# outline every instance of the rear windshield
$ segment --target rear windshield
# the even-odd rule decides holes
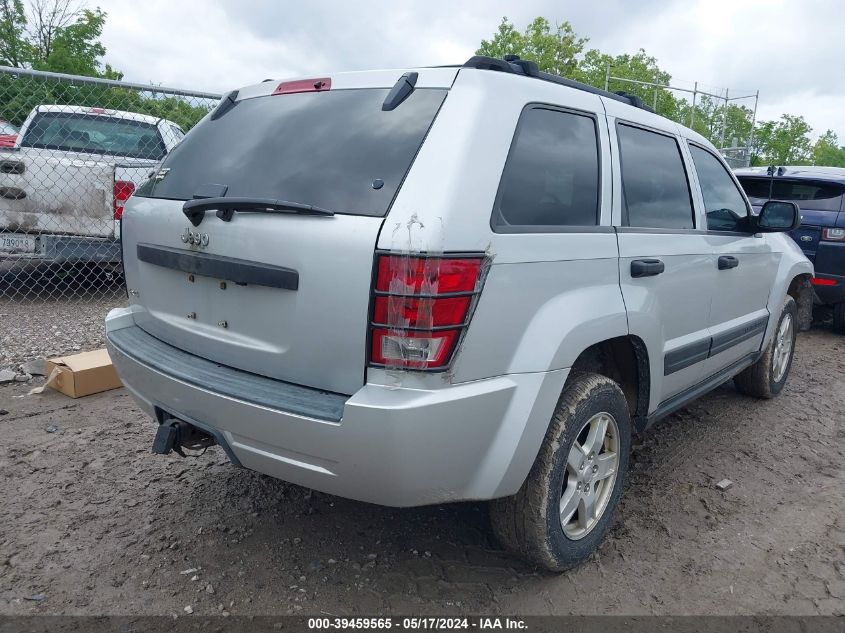
[[[155,125],[148,123],[93,114],[52,112],[38,113],[30,123],[21,142],[21,146],[48,149],[118,156],[132,158],[159,160],[165,155],[165,147]]]
[[[794,201],[802,208],[817,210],[839,210],[842,202],[842,196],[845,191],[845,186],[835,183],[823,182],[808,180],[796,180],[761,178],[740,177],[739,181],[752,203],[761,204],[765,201],[770,199]]]
[[[186,201],[210,185],[226,186],[226,197],[250,197],[269,198],[312,205],[340,213],[373,216],[385,215],[448,91],[439,89],[417,89],[392,111],[382,111],[382,105],[389,89],[356,89],[268,96],[242,100],[215,121],[206,116],[168,156],[156,178],[146,182],[135,195]]]

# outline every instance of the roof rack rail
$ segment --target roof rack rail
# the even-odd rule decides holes
[[[496,71],[522,75],[562,85],[594,94],[628,104],[650,112],[655,111],[644,103],[640,97],[623,92],[612,93],[580,82],[546,72],[540,71],[536,63],[529,60],[522,60],[516,55],[506,55],[502,59],[485,56],[475,55],[463,64],[463,68],[471,68]]]

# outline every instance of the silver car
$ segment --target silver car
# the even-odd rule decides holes
[[[603,538],[623,489],[632,435],[732,377],[740,392],[767,399],[780,393],[788,376],[797,330],[807,324],[812,266],[784,232],[801,221],[795,203],[771,201],[756,217],[723,159],[703,137],[653,113],[634,97],[611,94],[539,71],[532,62],[474,57],[462,66],[350,73],[253,85],[231,93],[173,151],[127,203],[123,219],[123,257],[130,304],[107,315],[108,348],[126,387],[159,425],[153,451],[167,454],[219,444],[234,464],[328,493],[384,505],[409,506],[465,500],[491,500],[492,528],[505,546],[543,567],[562,571],[586,559]]]

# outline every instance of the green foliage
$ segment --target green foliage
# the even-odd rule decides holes
[[[815,165],[826,166],[845,167],[845,146],[840,145],[837,135],[831,130],[827,130],[815,143],[812,150],[812,163]]]
[[[34,52],[30,42],[27,38],[26,30],[27,20],[22,0],[0,0],[0,65],[19,67],[31,61]]]
[[[810,139],[812,129],[802,116],[783,114],[778,121],[765,121],[760,123],[755,133],[755,141],[752,150],[752,165],[794,165],[809,164],[812,160],[812,145]]]
[[[582,51],[587,40],[578,38],[568,21],[561,23],[553,29],[549,21],[542,17],[537,17],[528,25],[523,33],[519,33],[513,25],[504,17],[491,41],[483,40],[476,54],[500,58],[512,54],[535,61],[541,70],[564,76],[572,77],[577,67],[577,57]]]
[[[32,25],[28,23],[22,0],[0,0],[0,61],[3,65],[76,75],[119,80],[123,75],[101,60],[107,52],[100,40],[107,16],[101,9],[73,11],[68,0],[31,0]],[[214,104],[208,100],[193,104],[186,98],[120,88],[31,77],[0,74],[0,118],[20,126],[34,107],[44,104],[77,105],[135,112],[169,119],[187,130],[202,118]]]
[[[99,40],[105,23],[106,14],[98,8],[94,10],[84,10],[75,21],[65,27],[57,28],[52,41],[52,47],[47,56],[33,61],[33,69],[96,77],[101,76],[100,65],[100,58],[105,55],[106,50]]]
[[[661,115],[674,118],[678,109],[678,102],[669,90],[636,84],[615,79],[608,80],[608,69],[610,76],[642,82],[668,85],[671,79],[670,74],[659,67],[657,59],[641,49],[633,55],[623,54],[615,57],[593,49],[587,52],[579,64],[574,78],[595,87],[605,88],[606,81],[608,90],[612,92],[622,91],[640,97],[646,105],[652,107]]]
[[[16,77],[0,73],[0,120],[7,120],[20,126],[34,107],[44,104],[54,104],[96,107],[140,113],[168,119],[178,124],[187,131],[209,112],[215,103],[212,99],[192,100],[185,97],[169,96],[153,92],[141,92],[131,89],[44,79],[20,75]]]
[[[658,113],[693,128],[718,147],[731,147],[735,138],[737,147],[747,147],[753,136],[752,164],[794,164],[845,165],[845,146],[840,146],[835,134],[830,130],[813,144],[810,140],[811,129],[803,117],[785,114],[777,121],[760,122],[752,134],[753,110],[735,102],[728,103],[699,94],[694,106],[686,97],[680,97],[667,88],[641,85],[617,79],[607,80],[607,76],[667,86],[671,80],[670,74],[660,67],[657,59],[641,49],[635,53],[613,56],[594,49],[583,52],[587,39],[578,37],[568,22],[563,22],[553,30],[548,19],[537,17],[521,33],[505,16],[490,41],[484,39],[476,53],[498,58],[511,54],[536,62],[541,70],[568,77],[599,88],[608,88],[611,92],[621,91],[638,96]]]

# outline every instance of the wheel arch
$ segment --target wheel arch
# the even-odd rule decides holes
[[[809,330],[812,322],[813,302],[814,293],[811,282],[812,275],[808,273],[800,273],[792,278],[787,289],[787,295],[791,296],[795,300],[798,310],[798,327],[799,331],[805,331]]]
[[[651,385],[651,366],[646,345],[640,337],[633,335],[626,335],[603,340],[589,346],[580,353],[573,364],[572,369],[566,383],[580,371],[588,371],[606,376],[619,384],[626,398],[634,429],[640,432],[644,430],[649,409]]]

